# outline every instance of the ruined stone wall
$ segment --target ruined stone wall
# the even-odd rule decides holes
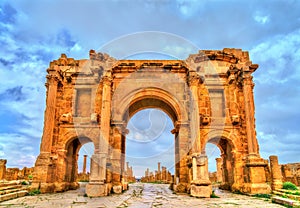
[[[282,178],[283,182],[291,182],[297,185],[298,186],[300,186],[300,163],[289,163],[287,164],[283,164],[279,166],[281,166]]]

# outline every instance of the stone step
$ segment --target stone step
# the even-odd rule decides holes
[[[9,189],[1,191],[0,190],[0,195],[2,195],[15,192],[25,190],[27,191],[28,189],[28,187],[20,187],[22,188],[13,189]]]
[[[4,183],[0,183],[0,190],[3,186],[4,187],[15,185],[19,185],[18,184],[17,182],[2,182]]]
[[[273,194],[275,194],[279,196],[284,196],[294,200],[300,201],[300,197],[299,195],[295,195],[287,191],[284,192],[276,190],[277,191],[273,191]]]
[[[297,201],[291,199],[279,197],[280,196],[274,196],[270,199],[272,199],[272,202],[283,205],[293,207],[299,207],[300,205],[300,203]]]
[[[2,187],[0,189],[0,194],[3,190],[4,191],[11,189],[17,189],[22,188],[22,185],[12,185],[8,186]]]
[[[28,192],[27,190],[18,190],[15,192],[9,193],[2,195],[0,195],[0,202],[16,198],[25,196]]]

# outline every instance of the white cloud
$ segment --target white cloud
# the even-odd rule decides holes
[[[264,15],[263,15],[258,14],[254,15],[254,20],[257,22],[261,24],[265,24],[269,22],[269,20],[270,20],[268,15],[264,16]]]

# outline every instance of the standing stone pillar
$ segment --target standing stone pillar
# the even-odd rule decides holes
[[[161,163],[159,161],[158,163],[157,176],[157,180],[160,181],[161,179],[161,168],[160,167]]]
[[[5,178],[6,168],[6,164],[7,160],[3,159],[0,159],[0,180],[4,180]]]
[[[209,198],[212,192],[212,188],[211,183],[209,179],[208,164],[208,160],[207,156],[203,154],[198,156],[194,154],[192,158],[192,160],[193,172],[195,168],[196,170],[198,170],[193,173],[193,179],[191,183],[191,196],[202,197],[204,197]]]
[[[106,182],[106,173],[107,173],[106,169],[108,153],[108,148],[110,133],[111,103],[111,79],[109,74],[102,78],[103,83],[102,98],[102,104],[100,122],[101,126],[100,127],[100,133],[99,146],[95,146],[95,153],[91,159],[91,172],[90,181],[88,185],[87,183],[86,190],[86,194],[91,197],[104,196],[108,195],[109,191]]]
[[[222,178],[223,172],[222,168],[223,164],[222,158],[216,158],[217,173],[217,182],[221,182],[222,184],[223,180],[223,176]]]
[[[282,177],[281,170],[278,163],[278,157],[276,156],[270,156],[269,158],[270,162],[271,178],[271,186],[272,190],[281,189],[283,185],[282,181]]]
[[[87,155],[84,155],[83,164],[83,174],[86,174],[86,169],[87,159]]]
[[[258,145],[256,137],[255,127],[254,108],[254,101],[253,90],[254,84],[252,80],[253,78],[251,74],[258,68],[258,65],[252,65],[250,66],[243,67],[243,86],[244,102],[245,114],[246,130],[246,134],[248,149],[248,155],[246,159],[246,170],[247,178],[243,188],[243,192],[254,194],[259,193],[270,193],[271,191],[270,187],[266,182],[266,177],[265,168],[267,164],[260,156],[258,152]]]

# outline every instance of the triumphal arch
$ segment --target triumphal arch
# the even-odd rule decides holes
[[[254,85],[252,74],[259,66],[250,61],[248,52],[237,49],[225,49],[221,50],[202,50],[195,54],[190,55],[186,60],[117,60],[108,55],[90,50],[89,59],[77,60],[68,57],[64,54],[57,60],[52,61],[47,71],[46,82],[47,93],[43,135],[41,140],[40,153],[35,164],[33,187],[39,188],[43,192],[56,192],[77,188],[77,157],[80,147],[87,142],[92,142],[95,148],[91,160],[91,168],[90,179],[86,189],[87,196],[104,196],[112,192],[119,193],[127,189],[127,182],[125,170],[127,122],[138,111],[148,108],[156,108],[165,112],[172,119],[174,127],[173,131],[175,142],[175,168],[173,188],[175,192],[185,192],[197,197],[209,197],[212,190],[208,174],[208,163],[205,147],[207,143],[213,143],[220,149],[222,160],[222,187],[234,191],[238,191],[246,193],[269,193],[270,189],[266,182],[266,171],[267,161],[260,157],[255,128],[253,89]]]

